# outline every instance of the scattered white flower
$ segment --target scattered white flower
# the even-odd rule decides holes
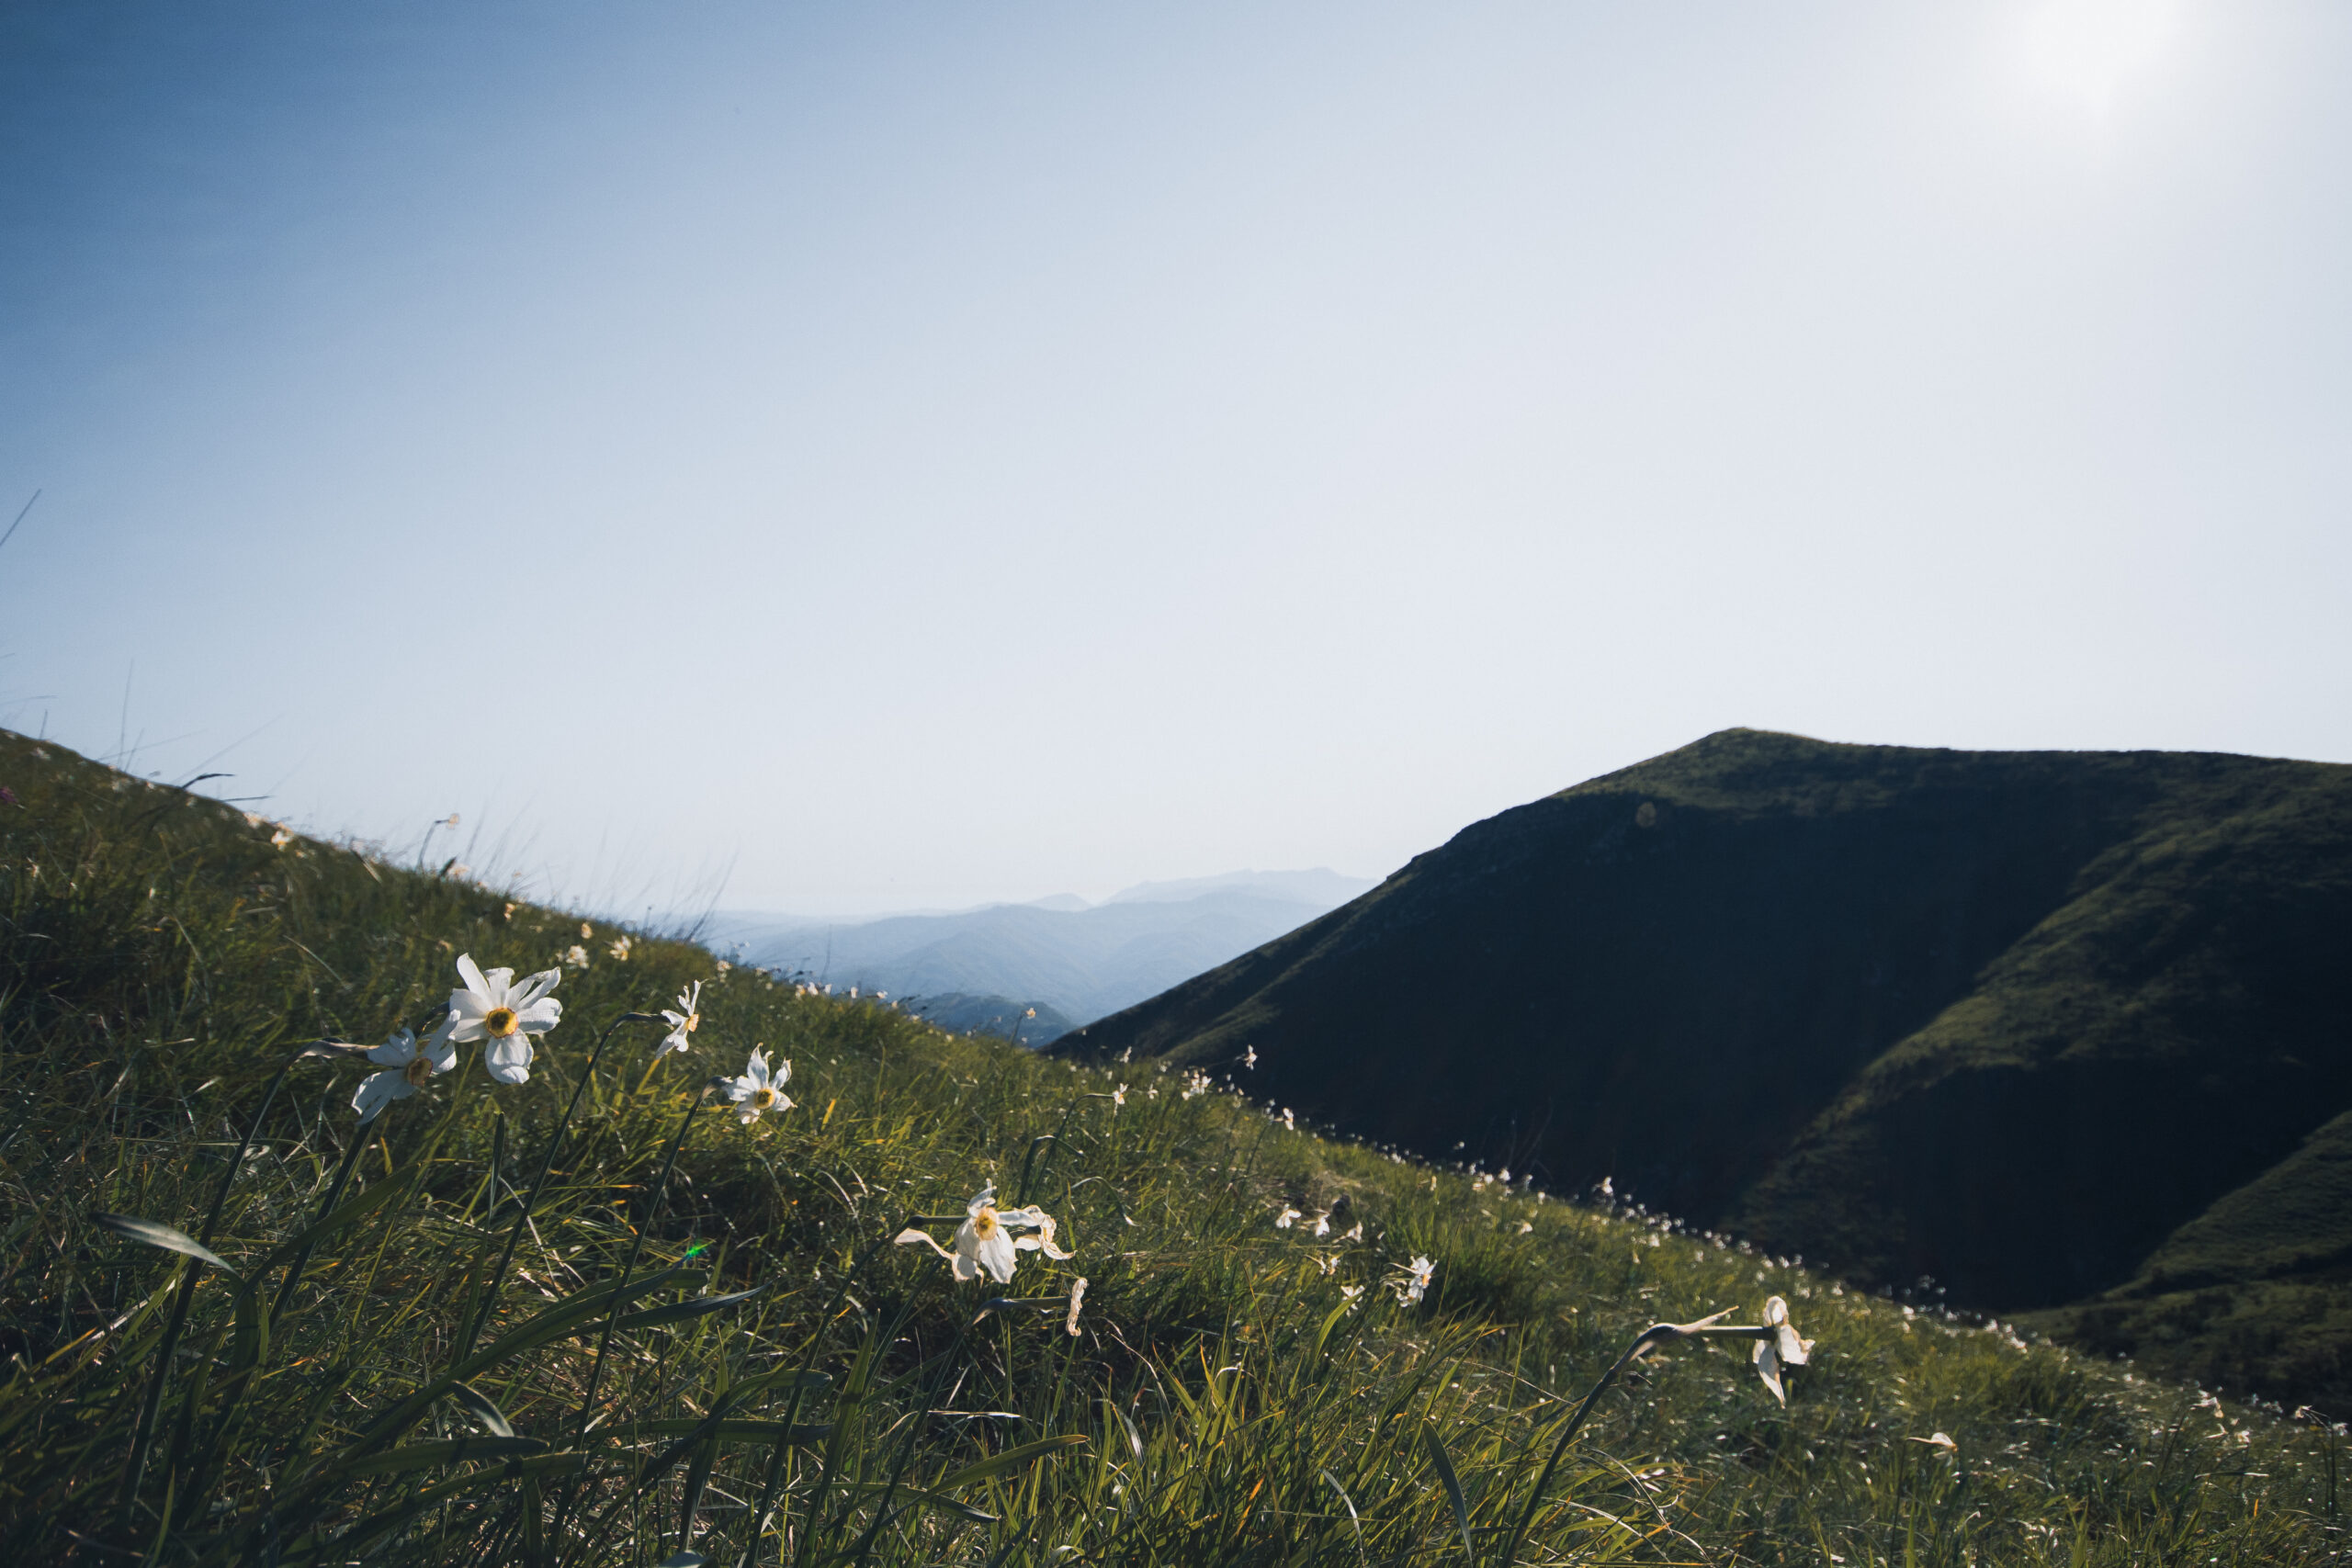
[[[1312,1235],[1318,1238],[1330,1235],[1329,1221],[1331,1211],[1328,1209],[1316,1216],[1312,1229]]]
[[[1069,1295],[1066,1331],[1069,1337],[1075,1337],[1080,1335],[1079,1322],[1083,1296],[1088,1287],[1089,1281],[1084,1276],[1074,1280]]]
[[[1328,1278],[1337,1272],[1340,1260],[1340,1256],[1335,1253],[1327,1255],[1318,1255],[1317,1260],[1320,1274]]]
[[[569,948],[562,957],[563,964],[575,968],[586,968],[590,961],[584,947],[575,943]]]
[[[1244,1062],[1247,1068],[1253,1069],[1258,1056],[1253,1044],[1246,1048]]]
[[[1302,1217],[1302,1212],[1295,1208],[1284,1207],[1273,1224],[1277,1229],[1289,1229]]]
[[[1358,1299],[1363,1294],[1365,1287],[1359,1285],[1341,1285],[1340,1290],[1350,1314],[1355,1310]]]
[[[1602,1197],[1613,1197],[1613,1187],[1611,1178],[1604,1176],[1600,1184],[1599,1190]]]
[[[1284,1108],[1282,1113],[1282,1119],[1286,1130],[1295,1132],[1295,1113],[1290,1108]]]
[[[1936,1449],[1946,1453],[1955,1453],[1959,1445],[1947,1434],[1939,1430],[1926,1438],[1911,1437],[1908,1440]]]
[[[676,998],[678,1012],[664,1009],[662,1015],[671,1026],[671,1031],[661,1043],[659,1049],[684,1052],[690,1047],[689,1036],[699,1027],[698,1003],[702,982],[695,981],[681,991]]]
[[[1363,1237],[1363,1225],[1360,1220],[1341,1239],[1353,1242],[1361,1242]]]
[[[435,1042],[485,1043],[484,1060],[491,1077],[502,1083],[519,1084],[527,1081],[535,1051],[530,1036],[542,1034],[559,1023],[562,1004],[549,995],[560,979],[560,969],[540,971],[516,985],[512,969],[503,967],[482,972],[468,953],[458,958],[457,966],[465,985],[450,993],[448,1014],[435,1037]]]
[[[631,938],[625,933],[610,941],[608,948],[612,957],[618,961],[626,961],[629,956],[631,946]]]
[[[748,1126],[769,1109],[783,1111],[794,1108],[794,1102],[781,1091],[792,1074],[789,1059],[779,1060],[773,1072],[762,1048],[754,1048],[741,1075],[724,1081],[729,1100],[737,1104],[740,1122]]]
[[[368,1058],[385,1069],[371,1074],[360,1083],[352,1102],[364,1126],[391,1102],[413,1095],[434,1073],[449,1071],[456,1066],[456,1046],[437,1034],[420,1051],[414,1032],[403,1026],[389,1037],[384,1044],[369,1049]]]
[[[1788,1306],[1783,1298],[1776,1295],[1769,1298],[1763,1311],[1763,1325],[1773,1330],[1772,1337],[1756,1340],[1751,1356],[1762,1382],[1782,1405],[1787,1404],[1781,1375],[1783,1368],[1806,1365],[1814,1341],[1802,1339],[1790,1323]]]
[[[292,840],[293,835],[287,829],[281,827],[274,831],[269,840],[273,847],[281,849]]]
[[[1400,1304],[1415,1304],[1422,1300],[1432,1280],[1435,1268],[1433,1261],[1425,1256],[1418,1255],[1408,1264],[1400,1266],[1405,1271],[1405,1278],[1391,1281]]]
[[[921,1242],[948,1260],[957,1281],[977,1280],[984,1270],[1001,1283],[1009,1283],[1013,1275],[1018,1250],[1041,1250],[1058,1262],[1075,1256],[1055,1245],[1055,1222],[1037,1206],[1001,1211],[995,1205],[995,1191],[992,1181],[967,1203],[967,1217],[956,1231],[952,1252],[922,1230],[909,1227],[893,1239],[898,1244]],[[1014,1230],[1036,1230],[1039,1235],[1013,1235]]]
[[[1111,1096],[1115,1107],[1123,1107],[1125,1103],[1128,1086],[1123,1083],[1116,1085]]]
[[[728,961],[720,960],[716,963],[717,980],[723,982],[731,970],[732,964]]]
[[[582,941],[593,940],[594,936],[594,928],[588,923],[583,921],[580,928],[580,934]]]

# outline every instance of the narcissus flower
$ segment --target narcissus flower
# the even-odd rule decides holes
[[[749,1057],[744,1073],[724,1082],[729,1100],[737,1104],[740,1122],[748,1126],[768,1110],[786,1111],[794,1108],[794,1102],[781,1091],[792,1074],[789,1059],[780,1060],[772,1070],[762,1048],[755,1048]]]
[[[661,1043],[660,1049],[684,1052],[689,1048],[691,1035],[699,1026],[698,1000],[702,982],[696,981],[679,993],[676,998],[680,1011],[662,1010],[662,1015],[671,1026],[671,1032]]]
[[[959,1281],[977,1280],[984,1270],[1001,1283],[1008,1283],[1013,1276],[1018,1250],[1040,1250],[1056,1260],[1067,1260],[1074,1255],[1058,1247],[1055,1241],[1056,1223],[1037,1206],[1001,1211],[995,1205],[996,1192],[991,1182],[967,1203],[967,1216],[956,1231],[952,1252],[922,1229],[908,1228],[893,1239],[898,1244],[922,1243],[949,1261],[955,1277]],[[1020,1230],[1037,1230],[1038,1235],[1014,1235]]]
[[[1432,1280],[1435,1267],[1432,1260],[1425,1256],[1417,1255],[1409,1264],[1400,1266],[1405,1271],[1405,1278],[1390,1281],[1400,1304],[1415,1304],[1422,1300]]]
[[[1302,1212],[1295,1208],[1285,1207],[1274,1221],[1275,1227],[1279,1229],[1289,1229],[1303,1216]]]
[[[1777,1295],[1768,1298],[1763,1312],[1763,1326],[1773,1331],[1770,1337],[1758,1338],[1752,1348],[1752,1358],[1762,1382],[1782,1405],[1787,1402],[1781,1376],[1783,1368],[1806,1365],[1814,1342],[1801,1338],[1790,1322],[1789,1310],[1784,1299]]]
[[[363,1126],[392,1101],[413,1096],[434,1073],[449,1071],[456,1066],[456,1047],[438,1033],[421,1050],[413,1032],[404,1027],[396,1031],[383,1044],[368,1050],[366,1056],[384,1069],[371,1074],[360,1083],[352,1101]]]
[[[527,1081],[535,1050],[529,1036],[542,1034],[559,1023],[562,1004],[549,995],[560,979],[560,968],[538,972],[516,985],[512,968],[495,968],[484,973],[469,955],[460,955],[456,965],[465,985],[450,993],[449,1012],[435,1037],[435,1044],[485,1043],[484,1059],[490,1077],[502,1083],[519,1084]]]
[[[1125,1107],[1128,1087],[1125,1082],[1116,1085],[1111,1096],[1115,1107]]]

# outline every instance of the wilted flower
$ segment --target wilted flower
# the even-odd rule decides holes
[[[449,1012],[435,1037],[435,1043],[486,1042],[484,1058],[491,1077],[502,1083],[519,1084],[527,1080],[535,1049],[528,1036],[545,1033],[560,1021],[561,1003],[548,995],[560,980],[560,969],[537,972],[516,986],[511,968],[494,968],[484,974],[469,955],[460,955],[456,964],[466,986],[450,993]]]
[[[1069,1295],[1066,1330],[1069,1337],[1078,1337],[1080,1333],[1079,1322],[1082,1300],[1089,1282],[1085,1277],[1079,1277],[1073,1282]]]
[[[385,1069],[371,1074],[361,1082],[352,1100],[363,1126],[392,1101],[413,1096],[434,1073],[450,1071],[456,1064],[456,1046],[438,1033],[420,1051],[413,1032],[404,1027],[394,1032],[383,1044],[368,1050],[368,1058]]]
[[[1958,1444],[1949,1435],[1941,1431],[1936,1431],[1930,1437],[1925,1438],[1911,1437],[1908,1440],[1936,1449],[1946,1453],[1957,1452]]]
[[[1783,1368],[1806,1365],[1814,1341],[1802,1339],[1790,1323],[1788,1307],[1783,1298],[1776,1295],[1767,1299],[1762,1315],[1764,1326],[1773,1331],[1771,1337],[1758,1339],[1752,1348],[1752,1358],[1762,1382],[1782,1405],[1787,1404],[1781,1374]]]
[[[755,1047],[741,1076],[724,1080],[729,1099],[739,1106],[738,1115],[741,1123],[748,1126],[767,1110],[786,1111],[795,1105],[781,1090],[792,1074],[789,1059],[780,1060],[773,1072],[762,1048]]]
[[[660,1049],[683,1052],[690,1048],[689,1037],[699,1026],[698,1001],[702,983],[696,980],[681,991],[676,998],[679,1012],[662,1009],[662,1016],[671,1026],[671,1031],[661,1043]]]
[[[959,1281],[977,1280],[984,1269],[1000,1283],[1009,1283],[1014,1272],[1017,1250],[1041,1250],[1058,1262],[1074,1256],[1055,1245],[1055,1222],[1037,1206],[1001,1211],[995,1205],[995,1191],[992,1181],[967,1203],[967,1217],[956,1232],[954,1250],[944,1247],[926,1233],[914,1227],[904,1230],[893,1240],[899,1244],[921,1242],[949,1261],[955,1277]],[[1036,1230],[1040,1235],[1013,1235],[1014,1230]]]
[[[1399,1304],[1414,1304],[1421,1301],[1432,1280],[1435,1265],[1427,1256],[1417,1255],[1410,1263],[1403,1266],[1406,1277],[1391,1281],[1391,1286],[1396,1292]]]

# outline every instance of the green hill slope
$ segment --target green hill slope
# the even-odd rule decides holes
[[[1977,753],[1851,746],[1733,730],[1482,822],[1317,924],[1070,1038],[1066,1048],[1222,1063],[1255,1045],[1254,1089],[1327,1122],[1434,1154],[1463,1146],[1573,1187],[1609,1177],[1657,1207],[1826,1261],[1863,1282],[1905,1285],[1929,1275],[1963,1303],[2001,1313],[2055,1307],[2127,1286],[2174,1231],[2294,1154],[2307,1135],[2352,1103],[2352,1020],[2336,984],[2352,920],[2352,767],[2222,756],[2152,753]],[[2352,1405],[2352,1365],[2308,1355],[2233,1373],[2271,1392]],[[2180,1357],[2182,1343],[2141,1344],[2118,1327],[2102,1343]]]
[[[1236,1097],[1138,1064],[1098,1072],[721,966],[706,952],[393,866],[0,732],[0,1562],[610,1564],[1556,1562],[2324,1562],[2339,1557],[2342,1434],[2145,1380],[2065,1350],[1856,1295],[1776,1258],[1288,1129]],[[302,1047],[439,1022],[462,954],[520,970],[556,964],[562,1017],[536,1040],[526,1081],[491,1082],[472,1043],[431,1074]],[[1667,1343],[1580,1404],[1644,1324],[1732,1307],[1752,1323],[1773,1293],[1816,1344],[1778,1404],[1739,1339]],[[909,1229],[947,1243],[988,1181],[1058,1222],[1008,1280],[960,1281]],[[758,1048],[792,1067],[782,1103],[748,1121],[697,1093]],[[353,1095],[380,1071],[415,1090],[362,1124]],[[696,1026],[673,1054],[658,1009],[697,982]]]

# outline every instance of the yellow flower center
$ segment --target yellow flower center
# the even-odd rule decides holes
[[[691,1032],[697,1029],[699,1021],[699,1012],[690,1012],[686,1017],[682,1027],[684,1032]]]
[[[482,1023],[492,1037],[503,1038],[513,1035],[519,1027],[517,1014],[514,1010],[504,1007],[492,1009],[485,1016]]]
[[[413,1087],[421,1087],[435,1072],[435,1066],[429,1056],[418,1055],[407,1064],[402,1070],[405,1081]]]
[[[987,1240],[996,1233],[998,1226],[998,1211],[992,1207],[983,1207],[973,1216],[971,1221],[975,1235],[978,1239]]]
[[[751,1103],[754,1109],[763,1111],[774,1105],[778,1098],[776,1091],[773,1088],[763,1087],[754,1090],[751,1097]]]

